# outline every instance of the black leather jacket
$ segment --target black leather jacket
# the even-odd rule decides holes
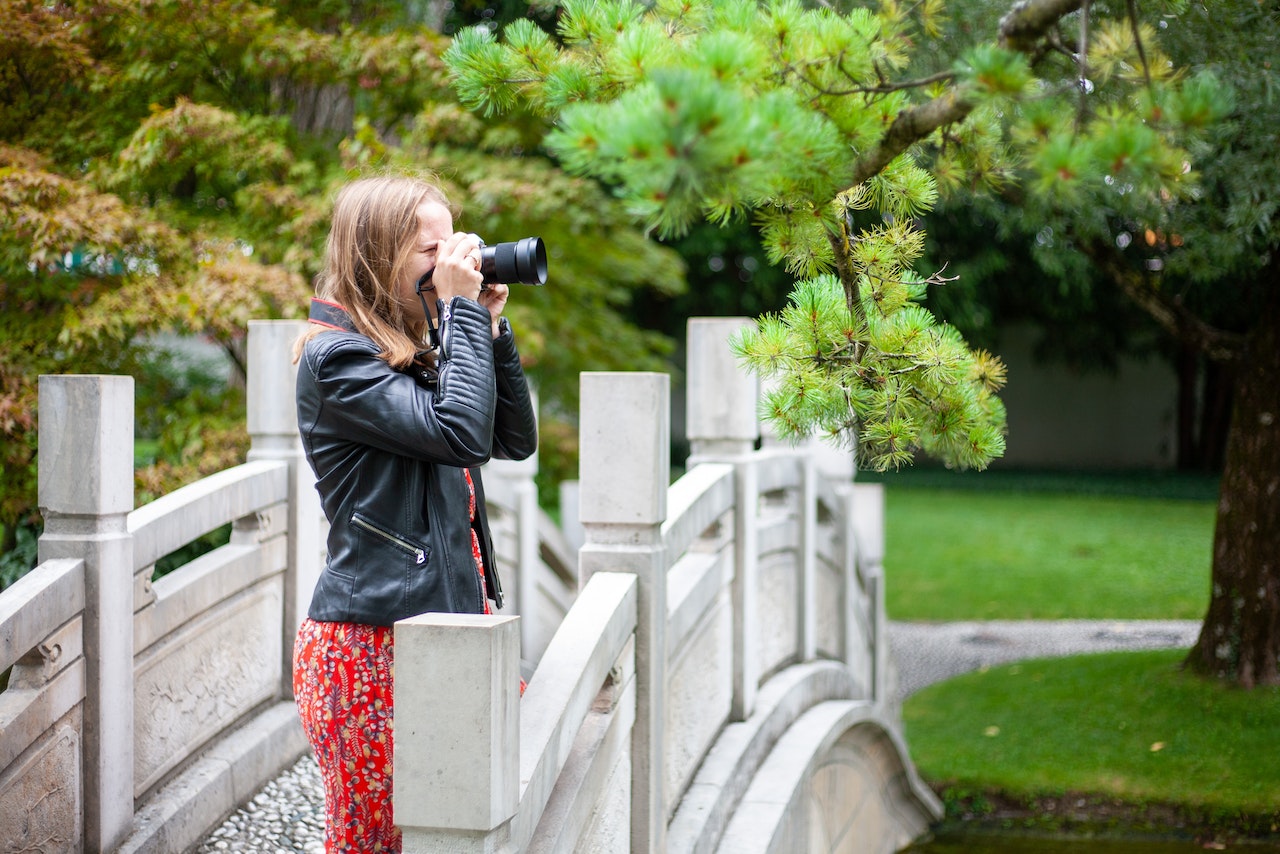
[[[536,451],[536,421],[513,336],[504,319],[502,335],[492,339],[489,311],[474,301],[456,296],[448,306],[440,303],[440,348],[436,371],[394,369],[378,356],[378,346],[355,330],[345,310],[332,303],[313,300],[311,319],[335,330],[312,337],[303,349],[297,379],[298,424],[328,522],[328,561],[316,585],[309,611],[311,619],[388,626],[400,619],[430,611],[483,613],[484,597],[473,556],[464,467],[470,467],[477,500],[476,528],[491,599],[501,608],[502,596],[488,528],[479,466],[493,456],[522,460]]]

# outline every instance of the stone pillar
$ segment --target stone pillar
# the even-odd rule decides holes
[[[799,574],[797,588],[797,627],[798,633],[797,646],[802,661],[811,661],[817,657],[817,521],[818,502],[817,497],[818,462],[813,454],[806,453],[796,458],[801,470],[801,485],[798,510],[800,531]]]
[[[296,383],[297,367],[292,360],[293,344],[308,326],[304,321],[274,320],[250,320],[248,333],[247,428],[251,438],[248,460],[282,460],[289,464],[289,475],[287,568],[283,587],[282,652],[283,656],[281,698],[292,697],[292,655],[297,629],[306,614],[315,585],[322,567],[321,510],[312,472],[306,460],[299,435],[296,410]]]
[[[757,407],[759,384],[757,378],[740,366],[730,346],[730,339],[742,330],[755,325],[748,318],[691,318],[687,325],[686,401],[687,421],[687,437],[690,443],[690,456],[694,458],[713,458],[718,461],[752,452],[760,435]]]
[[[58,558],[79,558],[85,563],[85,606],[83,636],[86,678],[81,751],[85,850],[96,853],[114,850],[132,831],[134,798],[133,543],[126,524],[134,499],[134,382],[130,376],[43,376],[39,378],[38,502],[46,525],[38,547],[40,562]]]
[[[761,432],[758,415],[759,381],[739,364],[729,344],[731,337],[754,323],[746,318],[692,318],[687,325],[687,429],[691,450],[689,467],[701,462],[725,462],[735,465],[734,555],[735,569],[731,590],[733,613],[733,695],[731,713],[732,720],[746,720],[753,710],[760,676],[758,648],[758,478],[753,453]]]
[[[503,573],[505,602],[504,612],[523,616],[521,623],[522,649],[527,652],[535,649],[535,633],[538,626],[533,614],[537,601],[537,581],[541,563],[539,549],[539,509],[536,479],[538,472],[537,453],[524,460],[492,459],[484,468],[486,486],[492,478],[503,481],[509,491],[515,516],[517,549],[512,573]],[[535,413],[538,409],[536,394],[533,399]],[[488,494],[493,495],[493,489],[487,489]]]
[[[632,854],[663,854],[668,811],[664,798],[666,659],[666,558],[661,536],[670,476],[670,396],[668,375],[652,373],[582,373],[581,380],[580,447],[580,515],[585,541],[580,553],[580,590],[596,572],[626,572],[637,576],[636,685],[636,717],[632,732],[631,847]]]
[[[396,823],[402,829],[405,854],[467,853],[490,854],[506,850],[510,836],[509,822],[518,808],[520,779],[519,756],[519,618],[464,614],[429,613],[397,622],[394,629],[396,679],[393,801]]]
[[[883,484],[854,484],[852,489],[854,535],[857,541],[857,554],[858,566],[866,584],[873,617],[871,661],[873,669],[871,684],[872,699],[877,702],[885,702],[893,700],[888,694],[888,648],[886,636],[887,628],[883,566],[885,547],[884,523],[885,515]]]

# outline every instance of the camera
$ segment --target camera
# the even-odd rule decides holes
[[[528,237],[514,242],[506,242],[488,246],[481,241],[480,271],[482,275],[482,287],[501,283],[508,284],[516,283],[541,286],[546,283],[547,263],[544,241],[539,237]]]

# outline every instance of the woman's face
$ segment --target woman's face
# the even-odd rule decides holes
[[[448,209],[440,203],[429,201],[424,203],[416,210],[418,227],[410,255],[398,286],[398,293],[408,317],[415,321],[424,321],[422,303],[416,291],[417,283],[425,273],[435,267],[439,248],[453,233],[452,217]],[[428,297],[427,302],[434,318],[435,311],[434,298]]]

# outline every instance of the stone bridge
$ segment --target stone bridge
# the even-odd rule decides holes
[[[685,474],[670,484],[670,390],[666,374],[583,374],[579,482],[563,493],[564,531],[536,505],[536,462],[492,461],[485,470],[491,525],[511,594],[508,609],[494,617],[429,614],[397,624],[396,815],[408,852],[894,852],[939,817],[939,804],[913,771],[902,739],[886,637],[882,577],[882,497],[878,487],[855,484],[848,462],[813,446],[781,447],[759,435],[756,382],[737,367],[726,342],[744,319],[690,321],[687,420],[691,454]],[[266,320],[249,327],[249,460],[137,509],[133,505],[133,392],[131,377],[49,376],[40,385],[39,500],[45,522],[37,568],[0,594],[0,672],[10,672],[0,699],[0,843],[5,851],[178,852],[193,849],[228,814],[307,751],[290,695],[291,643],[323,561],[324,521],[296,432],[290,350],[301,324]],[[229,524],[229,543],[154,579],[157,560]],[[523,699],[516,690],[521,670],[531,676]]]

